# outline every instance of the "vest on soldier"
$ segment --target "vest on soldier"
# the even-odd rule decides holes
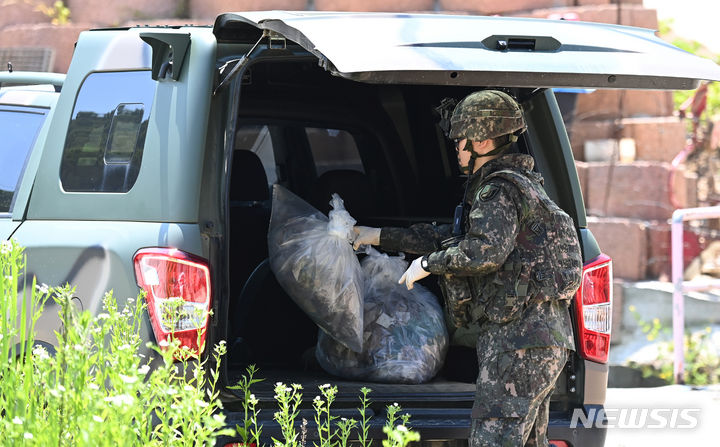
[[[447,308],[451,320],[458,327],[474,322],[486,320],[502,324],[516,319],[531,299],[569,301],[580,285],[582,269],[582,260],[579,244],[573,220],[548,197],[540,184],[513,170],[498,170],[484,178],[478,190],[482,192],[482,185],[494,178],[501,178],[513,184],[522,192],[521,210],[526,210],[519,223],[520,227],[515,243],[515,247],[499,270],[483,277],[457,278],[453,280],[467,280],[471,299],[461,304],[448,302]]]

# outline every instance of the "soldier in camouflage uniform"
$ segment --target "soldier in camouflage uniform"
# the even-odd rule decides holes
[[[476,398],[472,413],[471,447],[490,446],[548,446],[547,431],[550,394],[574,344],[568,305],[580,282],[582,263],[577,235],[571,218],[548,198],[542,186],[542,177],[533,171],[534,159],[527,154],[502,154],[525,128],[520,107],[512,97],[500,91],[486,90],[467,95],[455,108],[450,119],[450,137],[455,140],[460,169],[469,176],[464,202],[467,210],[463,217],[464,233],[453,237],[451,225],[417,224],[407,228],[384,228],[356,227],[356,244],[375,244],[388,251],[400,251],[422,255],[413,262],[400,280],[411,289],[414,282],[432,274],[437,275],[444,295],[447,318],[456,329],[455,334],[473,334],[479,363]]]

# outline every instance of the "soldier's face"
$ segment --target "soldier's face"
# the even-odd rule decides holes
[[[460,171],[464,173],[468,173],[468,167],[470,160],[471,156],[471,152],[465,148],[468,140],[466,139],[463,139],[456,141],[456,149],[458,164]]]
[[[469,147],[466,147],[468,140],[466,139],[456,140],[456,148],[458,163],[461,173],[465,174],[469,174],[476,171],[478,169],[490,159],[484,157],[476,158],[473,168],[469,166],[470,161],[472,156],[472,152]],[[486,153],[493,149],[492,140],[486,140],[479,142],[474,141],[471,143],[474,152],[481,155]]]

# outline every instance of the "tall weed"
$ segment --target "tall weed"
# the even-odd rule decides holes
[[[176,342],[163,347],[148,346],[152,355],[145,357],[141,354],[143,343],[140,333],[144,304],[142,299],[129,299],[121,309],[111,292],[104,297],[104,311],[94,318],[89,312],[78,312],[72,304],[74,290],[69,286],[50,288],[33,284],[25,288],[23,249],[14,242],[3,241],[0,256],[2,283],[0,302],[0,390],[0,441],[3,445],[74,446],[183,446],[212,445],[219,435],[233,435],[235,431],[225,428],[224,418],[218,411],[221,407],[216,388],[220,359],[225,353],[225,344],[217,345],[211,354],[215,365],[206,377],[206,361],[184,355]],[[34,342],[35,325],[49,298],[57,303],[63,328],[57,335],[58,342],[53,353]],[[174,361],[175,357],[187,359],[179,363]]]

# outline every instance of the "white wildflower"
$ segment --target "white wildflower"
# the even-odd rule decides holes
[[[124,344],[116,348],[120,351],[127,350],[131,349],[131,346],[128,344]]]
[[[75,344],[73,348],[77,351],[80,352],[82,352],[86,349],[80,344]]]
[[[134,399],[132,396],[125,394],[119,394],[121,395],[110,396],[105,398],[104,401],[112,403],[114,405],[120,406],[123,405],[131,405],[134,403]]]
[[[127,301],[127,303],[134,303],[135,299],[133,298],[128,298]]]
[[[92,389],[93,390],[99,390],[100,388],[96,383],[92,382],[88,384],[88,388]]]
[[[129,376],[121,374],[119,374],[119,376],[124,383],[130,384],[134,383],[137,381],[137,377],[133,376]]]
[[[160,347],[168,347],[169,345],[169,343],[165,338],[158,343]]]
[[[150,369],[149,365],[145,364],[138,369],[138,373],[142,375],[144,375],[148,373]]]
[[[24,435],[24,439],[29,439],[27,440],[33,439],[33,434],[28,432],[25,432]]]
[[[47,350],[43,346],[37,345],[33,347],[33,356],[37,357],[38,359],[43,360],[47,359],[50,357]],[[2,335],[0,335],[0,339],[2,339]]]
[[[104,421],[100,416],[94,415],[92,417],[94,421],[95,421],[99,423],[105,422]]]
[[[185,384],[183,388],[184,390],[189,392],[193,392],[195,389],[189,385]]]
[[[403,425],[398,425],[396,428],[397,431],[404,432],[408,432],[408,428]]]
[[[326,383],[327,384],[320,385],[318,388],[321,390],[325,389],[330,387],[330,384]]]
[[[196,399],[195,402],[196,406],[200,407],[201,408],[207,408],[209,405],[210,404],[202,400]]]
[[[170,395],[174,395],[177,394],[178,390],[173,387],[168,387],[166,391],[166,394]]]
[[[4,255],[8,255],[12,249],[12,243],[9,241],[5,240],[1,242],[0,249],[0,254]]]
[[[12,423],[17,425],[21,425],[23,424],[23,420],[17,416],[13,418]]]
[[[97,315],[97,319],[100,320],[102,320],[110,318],[110,315],[107,313],[101,313]]]
[[[47,284],[44,283],[40,284],[36,284],[36,290],[42,294],[47,294],[49,291],[49,287]]]
[[[58,391],[61,392],[61,393],[66,391],[65,387],[61,384],[60,383],[57,387]]]

